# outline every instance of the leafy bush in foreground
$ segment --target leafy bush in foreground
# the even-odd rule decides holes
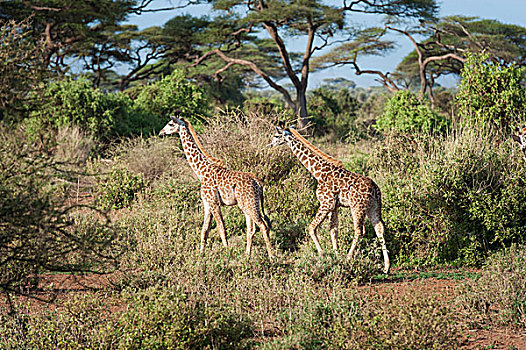
[[[90,218],[88,209],[84,211],[84,220],[75,216],[76,206],[67,203],[64,194],[64,188],[56,184],[66,183],[71,179],[67,163],[55,159],[39,151],[37,147],[27,143],[21,132],[13,132],[0,127],[0,162],[2,169],[0,173],[0,291],[27,292],[37,285],[43,272],[58,271],[68,272],[89,271],[97,267],[107,268],[114,260],[108,252],[108,248],[115,238],[114,232],[108,222]]]

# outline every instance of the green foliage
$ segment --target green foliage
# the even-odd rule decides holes
[[[27,39],[30,35],[30,21],[25,17],[20,23],[13,20],[7,21],[3,20],[0,24],[0,120],[5,119],[16,119],[24,112],[27,101],[27,95],[30,90],[40,88],[40,83],[45,78],[44,59],[44,43],[39,41]]]
[[[354,259],[346,259],[345,254],[339,255],[329,252],[321,256],[315,251],[302,255],[295,263],[294,269],[296,274],[303,276],[316,283],[321,283],[329,285],[341,285],[346,286],[352,284],[360,284],[370,282],[374,276],[381,272],[381,266],[377,263],[381,261],[366,254],[359,252]]]
[[[107,176],[103,176],[99,181],[97,191],[97,203],[103,210],[112,209],[118,209],[126,207],[130,205],[136,197],[139,192],[145,187],[146,183],[142,175],[140,174],[135,174],[126,169],[117,168],[112,170]]]
[[[383,114],[377,118],[375,129],[385,132],[389,130],[395,130],[403,133],[416,132],[424,132],[439,131],[445,129],[448,124],[447,119],[433,111],[427,103],[419,100],[414,94],[407,90],[403,90],[396,93],[386,104]]]
[[[507,134],[516,129],[516,124],[526,119],[526,90],[522,85],[525,72],[525,67],[518,68],[514,65],[506,66],[496,62],[488,61],[489,54],[468,54],[467,59],[461,72],[462,78],[460,87],[457,96],[457,102],[459,114],[467,124],[481,124],[488,123],[499,132]]]
[[[347,89],[342,89],[338,91],[332,91],[325,87],[321,87],[310,91],[308,102],[308,110],[311,117],[310,120],[314,125],[315,135],[322,135],[330,133],[335,134],[336,138],[340,139],[346,137],[356,128],[354,124],[356,117],[356,112],[358,108],[358,102]]]
[[[42,97],[38,96],[34,98],[42,99],[42,103],[31,114],[30,119],[25,122],[28,134],[32,136],[45,135],[67,126],[78,126],[82,130],[99,139],[103,139],[115,135],[115,125],[121,120],[126,119],[127,105],[130,101],[124,96],[119,94],[106,94],[97,89],[93,89],[90,82],[83,78],[76,80],[67,79],[49,84]]]
[[[162,123],[167,121],[170,115],[174,114],[176,110],[179,110],[192,122],[200,120],[208,114],[208,104],[200,89],[195,85],[187,80],[181,71],[174,70],[170,75],[164,77],[158,81],[149,84],[145,86],[130,92],[133,95],[137,94],[134,100],[134,110],[151,115],[151,117],[158,120]]]
[[[75,125],[96,139],[106,141],[117,136],[127,136],[156,133],[164,126],[170,115],[179,109],[191,119],[202,118],[207,112],[208,106],[199,88],[185,78],[181,72],[176,71],[160,80],[124,93],[107,93],[92,87],[90,82],[82,77],[76,80],[66,79],[52,83],[44,92],[43,97],[35,96],[38,100],[43,99],[43,103],[39,104],[25,123],[26,132],[31,136],[42,138],[59,129]]]
[[[432,264],[450,262],[465,264],[480,264],[485,253],[506,246],[513,242],[524,242],[526,229],[526,192],[524,184],[526,170],[511,143],[495,144],[492,140],[495,135],[475,130],[463,129],[451,135],[431,138],[427,135],[416,135],[388,138],[370,161],[374,165],[383,195],[384,215],[391,239],[388,246],[400,263],[415,264]]]
[[[216,349],[243,349],[248,347],[245,339],[252,335],[251,324],[245,316],[238,315],[229,310],[205,304],[199,301],[189,300],[185,294],[177,291],[160,287],[152,287],[140,292],[131,294],[128,308],[120,317],[113,336],[119,347],[125,349]]]
[[[452,322],[454,318],[453,310],[440,302],[433,296],[422,294],[397,296],[394,292],[386,296],[374,295],[345,294],[334,291],[332,296],[323,299],[310,294],[304,304],[284,313],[282,322],[289,325],[284,335],[273,342],[263,345],[262,349],[404,349],[456,349],[458,345],[458,329]]]
[[[458,302],[468,319],[470,324],[481,327],[488,324],[509,325],[526,328],[526,248],[522,245],[514,245],[507,249],[493,255],[487,260],[479,278],[466,283],[459,298]]]

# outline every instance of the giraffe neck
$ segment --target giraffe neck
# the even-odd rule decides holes
[[[319,182],[322,178],[326,178],[326,174],[327,170],[336,167],[324,159],[320,156],[316,154],[306,146],[300,141],[292,136],[287,137],[287,142],[293,153],[307,169]]]
[[[206,177],[210,170],[212,163],[201,151],[195,141],[189,130],[185,126],[180,132],[180,137],[185,155],[190,166],[199,179],[201,180]]]

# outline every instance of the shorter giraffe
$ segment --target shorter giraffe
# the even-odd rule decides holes
[[[526,126],[519,131],[518,135],[511,135],[513,139],[513,140],[517,142],[521,151],[523,152],[523,157],[525,161],[526,159]]]
[[[358,240],[363,235],[365,216],[369,218],[373,225],[383,252],[384,262],[384,272],[388,274],[390,263],[384,237],[384,226],[381,216],[381,193],[379,187],[369,178],[346,170],[340,161],[324,153],[309,142],[294,129],[284,129],[276,127],[277,132],[268,147],[272,147],[287,143],[292,151],[300,161],[319,182],[315,193],[321,205],[314,219],[307,229],[319,253],[322,254],[322,249],[316,234],[317,228],[328,215],[333,250],[337,252],[338,222],[338,207],[350,207],[353,218],[355,235],[348,256],[353,258]]]
[[[255,225],[258,225],[264,237],[269,258],[273,256],[269,235],[270,227],[269,221],[263,210],[263,187],[254,174],[250,173],[230,170],[225,168],[223,162],[209,155],[201,145],[190,123],[184,120],[172,116],[167,125],[160,131],[159,136],[169,135],[179,133],[185,155],[190,166],[201,182],[201,196],[204,208],[204,219],[201,234],[200,252],[203,252],[210,228],[212,215],[216,222],[224,247],[228,246],[221,210],[221,206],[237,205],[245,215],[247,228],[247,239],[246,254],[250,256],[252,241],[256,229]]]

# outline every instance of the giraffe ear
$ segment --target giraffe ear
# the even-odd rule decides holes
[[[283,133],[285,134],[283,135],[289,136],[287,135],[291,135],[291,133],[288,127],[287,129],[285,129]]]

